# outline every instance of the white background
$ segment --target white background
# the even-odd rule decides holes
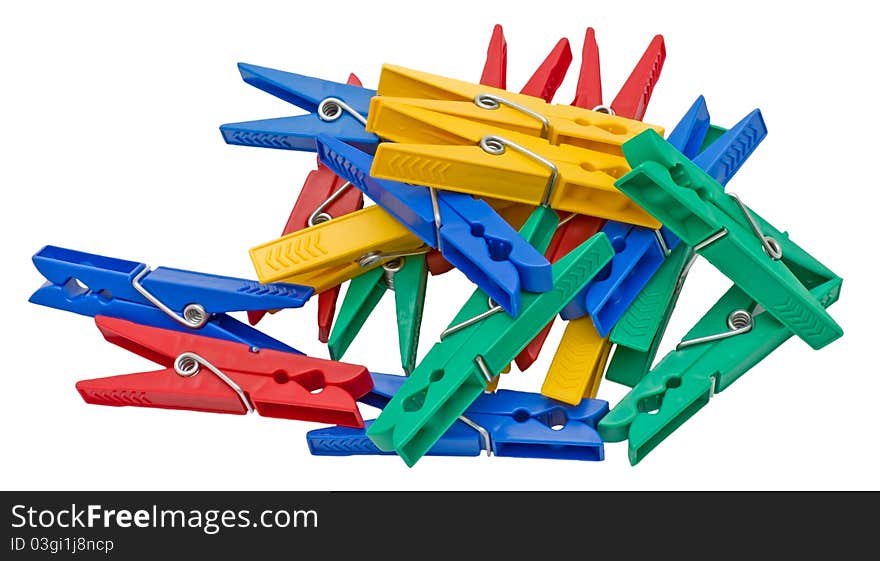
[[[3,248],[2,333],[4,368],[0,425],[0,488],[16,489],[877,489],[880,470],[878,446],[877,259],[877,34],[863,2],[752,3],[590,2],[444,2],[206,2],[200,7],[156,0],[133,8],[110,2],[5,3],[0,15],[2,231]],[[310,457],[303,435],[316,424],[263,418],[85,405],[73,388],[76,380],[153,369],[154,365],[103,341],[90,318],[27,304],[27,297],[43,282],[29,258],[46,243],[160,265],[253,278],[247,249],[277,236],[313,159],[312,154],[228,146],[217,131],[221,123],[296,114],[298,110],[242,82],[235,66],[239,60],[343,82],[351,70],[375,88],[382,62],[388,62],[473,81],[478,79],[493,23],[503,24],[508,43],[510,89],[518,89],[561,36],[569,37],[576,58],[556,101],[571,101],[586,26],[597,28],[606,101],[610,101],[654,34],[665,35],[668,58],[645,120],[671,128],[699,93],[706,96],[714,123],[730,126],[754,107],[762,108],[770,134],[729,187],[845,279],[841,299],[830,311],[847,334],[820,352],[793,338],[708,405],[634,468],[628,465],[625,443],[606,445],[606,461],[597,463],[501,458],[425,458],[410,470],[397,457]],[[345,358],[379,371],[399,372],[391,296],[385,298]],[[692,271],[664,345],[664,353],[726,289],[729,282],[703,261]],[[458,272],[430,279],[421,355],[472,290]],[[314,303],[266,319],[259,327],[311,355],[328,356],[316,339]],[[502,387],[538,391],[562,328],[558,322],[541,359],[528,372],[504,375]],[[615,404],[625,389],[606,380],[599,395]]]

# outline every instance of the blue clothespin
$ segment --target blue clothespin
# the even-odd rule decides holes
[[[318,155],[321,162],[338,175],[358,188],[430,246],[439,249],[446,259],[482,289],[514,318],[519,313],[520,291],[545,292],[552,289],[552,269],[547,259],[522,237],[484,201],[466,194],[441,191],[432,192],[429,188],[374,178],[368,174],[373,161],[370,155],[336,139],[321,135],[317,140]]]
[[[666,140],[689,158],[692,159],[699,154],[710,127],[710,117],[705,99],[701,94],[668,136]]]
[[[484,450],[497,456],[598,461],[604,459],[604,445],[596,429],[598,422],[609,410],[608,403],[602,400],[585,399],[577,406],[566,405],[541,395],[508,390],[501,390],[493,394],[482,394],[426,454],[440,456],[478,456]],[[337,456],[358,455],[391,455],[395,452],[380,451],[366,436],[366,429],[354,429],[347,427],[330,427],[311,431],[307,435],[308,446],[313,455]],[[382,408],[404,383],[407,377],[373,373],[374,390],[360,401]],[[367,429],[373,421],[366,421]]]
[[[597,330],[602,337],[606,336],[617,321],[623,314],[647,282],[662,264],[666,255],[659,242],[657,231],[651,229],[609,220],[601,230],[607,234],[616,254],[605,267],[561,312],[561,318],[568,320],[590,315]]]
[[[664,226],[656,232],[646,228],[609,221],[603,229],[609,237],[617,253],[607,268],[564,308],[561,314],[562,319],[575,319],[588,314],[592,316],[595,325],[601,336],[607,335],[661,265],[666,257],[680,242],[679,238]],[[723,185],[727,183],[768,133],[760,111],[756,109],[738,122],[735,126],[723,133],[704,150],[692,158],[695,163]],[[700,96],[669,135],[669,142],[691,153],[700,150],[710,129],[708,112],[704,98]]]
[[[224,139],[228,144],[306,151],[315,151],[315,139],[318,135],[323,134],[372,151],[379,142],[379,138],[374,134],[366,132],[364,128],[371,98],[377,94],[375,90],[354,86],[248,64],[238,63],[239,70],[245,82],[309,112],[303,115],[227,124],[220,127]]]
[[[290,284],[263,284],[253,281],[161,267],[151,270],[145,264],[47,245],[32,258],[36,268],[48,281],[31,296],[29,302],[88,316],[104,315],[150,326],[186,332],[197,331],[201,335],[247,344],[255,348],[265,348],[302,354],[297,350],[266,335],[229,316],[225,312],[301,307],[312,295],[313,288]]]

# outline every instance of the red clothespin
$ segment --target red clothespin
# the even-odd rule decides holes
[[[573,58],[568,38],[562,38],[534,73],[522,89],[520,93],[542,98],[547,102],[551,102],[556,92],[562,83],[565,77]]]
[[[346,185],[345,181],[334,174],[319,162],[317,169],[310,172],[306,179],[282,232],[283,236],[335,217],[350,213],[363,208],[363,194],[360,190]],[[319,341],[326,343],[329,338],[340,288],[336,286],[318,295],[318,308],[317,321],[319,329]],[[265,311],[248,312],[248,318],[251,325],[256,325],[265,315]],[[354,74],[350,74],[347,84],[361,86],[361,82]]]
[[[487,51],[486,59],[480,80],[480,84],[494,87],[506,90],[507,51],[507,46],[501,25],[495,24]]]
[[[596,42],[594,29],[587,28],[583,47],[582,62],[573,105],[593,110],[598,110],[637,120],[642,120],[657,80],[658,80],[666,57],[665,44],[662,35],[655,35],[643,55],[609,107],[603,106],[598,46]]]
[[[255,411],[262,416],[364,427],[356,401],[372,390],[372,379],[366,367],[267,349],[254,349],[246,345],[184,332],[162,329],[104,316],[95,316],[96,325],[108,341],[165,367],[156,371],[80,381],[75,386],[87,404],[178,409],[220,413],[242,414]]]
[[[601,230],[606,221],[599,218],[576,214],[570,214],[566,216],[561,216],[561,220],[545,254],[549,262],[554,263],[585,241]],[[536,361],[540,352],[553,325],[551,320],[517,356],[515,361],[520,371],[525,371]]]

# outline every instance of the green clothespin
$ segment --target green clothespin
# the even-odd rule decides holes
[[[428,275],[425,254],[414,254],[399,257],[352,279],[347,290],[328,342],[330,355],[333,360],[340,360],[386,291],[390,289],[394,291],[401,362],[404,371],[409,374],[415,366]]]
[[[632,465],[637,464],[654,448],[705,405],[715,393],[720,393],[794,334],[772,315],[762,308],[738,286],[734,285],[687,334],[676,350],[672,351],[620,401],[599,423],[599,431],[605,442],[616,442],[628,439],[629,458]],[[811,289],[811,294],[823,308],[837,301],[842,280],[834,277]]]
[[[611,260],[614,252],[606,235],[600,232],[553,265],[554,289],[543,293],[522,293],[522,310],[516,319],[491,307],[484,293],[476,291],[437,343],[420,363],[406,382],[367,431],[367,436],[381,449],[387,451],[395,450],[409,466],[413,466],[465,411],[470,404],[485,390],[487,382],[500,372],[561,309],[578,292]],[[528,229],[533,228],[549,243],[558,219],[550,209],[539,207],[522,228],[523,236],[529,239]]]
[[[615,183],[617,187],[658,219],[685,243],[690,245],[777,319],[817,350],[843,335],[843,331],[814,296],[784,263],[782,257],[795,253],[809,256],[785,235],[752,211],[735,196],[725,194],[721,185],[659,136],[654,130],[648,130],[625,143],[622,150],[634,169]],[[810,257],[809,268],[825,267]]]
[[[693,248],[681,242],[671,253],[619,321],[610,334],[611,341],[617,345],[605,376],[610,380],[632,387],[650,370],[695,254]],[[694,158],[694,163],[714,177],[722,186],[727,183],[765,137],[767,130],[760,112],[756,110],[747,115],[729,130],[714,125],[710,125],[699,152]]]

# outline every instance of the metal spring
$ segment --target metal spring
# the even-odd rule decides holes
[[[474,102],[478,107],[489,110],[496,110],[502,105],[506,105],[539,121],[542,125],[541,138],[548,138],[550,127],[550,122],[548,118],[533,110],[520,104],[490,93],[483,93],[475,96]]]
[[[240,386],[212,364],[198,354],[191,352],[185,352],[177,356],[173,364],[173,368],[178,375],[184,377],[191,377],[198,374],[203,366],[209,370],[234,391],[238,396],[248,413],[252,413],[255,409]]]
[[[131,281],[132,287],[147,300],[168,316],[178,323],[188,328],[195,329],[202,327],[210,318],[211,314],[201,305],[196,303],[192,303],[185,306],[182,317],[176,313],[143,287],[140,282],[143,277],[151,271],[150,267],[145,267]]]
[[[516,143],[499,136],[493,135],[488,135],[481,138],[479,145],[486,153],[494,155],[503,155],[508,147],[530,158],[547,167],[551,173],[548,179],[548,184],[541,202],[541,206],[547,206],[549,202],[558,179],[558,168],[553,162],[526,148]]]
[[[676,350],[710,342],[718,341],[749,332],[754,326],[754,315],[746,310],[735,310],[728,315],[727,320],[728,331],[697,338],[682,341],[676,346]]]
[[[365,118],[343,101],[337,98],[329,97],[321,101],[317,108],[317,113],[320,119],[327,121],[334,121],[338,119],[342,116],[343,112],[347,112],[365,126],[367,122]]]
[[[394,290],[394,275],[402,269],[405,261],[404,257],[392,259],[382,265],[384,281],[389,290]]]

